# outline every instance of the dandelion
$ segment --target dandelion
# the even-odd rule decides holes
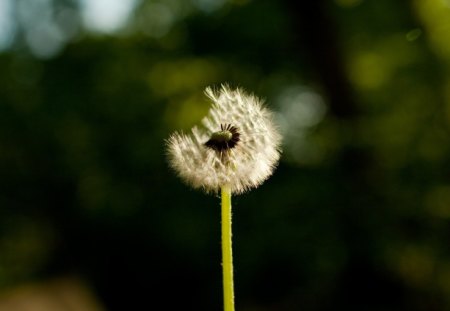
[[[170,160],[170,164],[182,179],[188,184],[195,188],[202,188],[207,192],[217,193],[223,185],[229,185],[233,194],[239,194],[258,186],[271,175],[280,157],[280,144],[281,138],[272,120],[271,112],[263,106],[259,99],[239,89],[232,90],[224,85],[218,93],[209,88],[206,89],[206,94],[213,102],[212,107],[208,115],[202,120],[203,128],[193,127],[189,135],[182,133],[174,133],[168,140],[168,153]]]
[[[167,141],[168,154],[170,165],[183,180],[192,187],[202,189],[208,193],[217,193],[221,190],[222,204],[222,238],[224,298],[224,307],[226,311],[234,310],[233,270],[232,261],[231,234],[231,194],[239,194],[259,186],[271,175],[279,160],[281,137],[272,120],[272,113],[266,108],[258,98],[240,89],[233,90],[226,86],[222,86],[217,92],[210,88],[206,89],[205,93],[212,101],[212,106],[207,116],[203,118],[201,127],[194,126],[189,134],[179,133],[173,133]]]

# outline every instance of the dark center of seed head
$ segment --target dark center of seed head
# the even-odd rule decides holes
[[[234,148],[240,139],[240,135],[236,127],[235,127],[230,124],[221,124],[221,130],[216,132],[212,133],[210,139],[204,145],[219,152],[225,151],[229,149]]]
[[[212,134],[210,140],[213,140],[217,142],[227,142],[231,140],[232,138],[232,133],[229,131],[219,131]]]

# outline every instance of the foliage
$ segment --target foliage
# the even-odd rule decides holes
[[[124,30],[104,35],[79,29],[54,55],[35,54],[27,45],[25,29],[18,34],[11,48],[0,53],[0,284],[4,289],[28,280],[70,273],[81,274],[91,283],[109,310],[131,310],[145,304],[164,305],[165,310],[191,309],[216,311],[221,305],[221,290],[218,199],[186,189],[167,168],[164,152],[164,140],[175,128],[187,129],[200,120],[209,107],[201,92],[207,85],[225,82],[240,86],[266,98],[267,105],[279,113],[278,121],[285,134],[283,160],[272,178],[260,188],[235,200],[234,224],[236,301],[238,310],[446,310],[450,308],[450,256],[448,245],[450,212],[449,69],[449,44],[447,26],[450,10],[445,1],[334,0],[304,4],[293,1],[185,1],[168,0],[162,1],[141,1]],[[74,1],[53,1],[55,7],[69,4],[76,17],[80,15]],[[153,14],[168,17],[159,21]]]

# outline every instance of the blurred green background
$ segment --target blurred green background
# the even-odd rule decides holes
[[[319,1],[231,0],[0,0],[0,290],[5,291],[25,283],[73,274],[85,280],[106,310],[179,310],[222,310],[219,198],[189,189],[167,167],[163,140],[174,130],[187,130],[207,112],[209,104],[202,92],[206,86],[227,82],[261,96],[275,113],[284,137],[283,158],[273,177],[255,191],[234,198],[234,244],[237,311],[339,310],[450,310],[450,0],[339,0]]]

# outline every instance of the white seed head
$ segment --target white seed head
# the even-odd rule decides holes
[[[168,156],[170,165],[185,182],[195,188],[202,188],[209,193],[216,193],[223,185],[229,185],[233,194],[238,194],[258,186],[271,175],[278,162],[280,155],[281,136],[272,120],[272,114],[267,108],[263,107],[262,102],[256,97],[247,93],[240,89],[233,90],[226,86],[222,86],[217,92],[208,87],[204,93],[213,101],[212,106],[207,116],[203,118],[201,127],[194,126],[189,134],[174,132],[167,141]]]

